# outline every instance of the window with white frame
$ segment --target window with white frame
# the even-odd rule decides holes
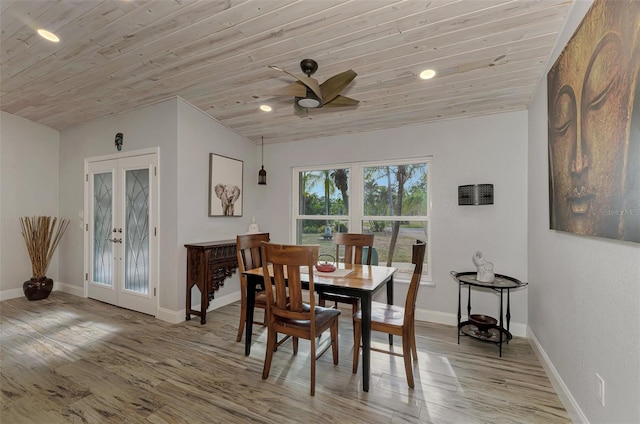
[[[298,244],[320,244],[320,254],[336,255],[332,237],[335,232],[374,233],[375,258],[379,265],[398,267],[397,279],[409,280],[414,267],[411,263],[412,246],[418,239],[427,242],[427,252],[423,269],[423,281],[430,281],[430,191],[430,158],[414,158],[406,160],[341,164],[293,168],[293,226],[294,242]]]

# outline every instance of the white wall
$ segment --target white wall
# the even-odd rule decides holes
[[[59,164],[58,160],[59,142],[59,132],[11,114],[0,112],[0,299],[22,296],[22,283],[32,277],[31,265],[20,229],[19,217],[45,215],[58,217],[58,180]],[[55,254],[46,275],[55,280],[54,289],[59,289],[58,253]]]
[[[235,239],[237,234],[246,233],[253,214],[260,224],[260,215],[257,211],[257,197],[258,191],[257,178],[256,145],[250,141],[225,127],[185,101],[179,101],[178,106],[178,171],[177,175],[178,193],[177,239],[176,248],[178,254],[175,259],[178,271],[176,291],[173,295],[177,300],[179,306],[184,309],[185,299],[186,251],[184,244],[220,240]],[[243,217],[208,217],[209,167],[209,153],[213,153],[243,161]],[[226,299],[224,303],[239,299],[239,278],[237,272],[224,281],[224,285],[216,293],[210,309],[219,306],[218,299]],[[192,307],[201,303],[197,290],[193,288],[192,297]]]
[[[546,83],[544,79],[529,109],[529,162],[528,193],[529,211],[528,234],[529,264],[529,326],[537,343],[550,363],[552,377],[556,377],[561,396],[576,408],[574,418],[575,422],[610,423],[640,423],[640,253],[639,244],[592,237],[586,237],[550,230],[548,213],[547,108]],[[553,63],[590,6],[590,1],[576,2],[550,64]],[[596,372],[605,380],[605,407],[601,406],[596,397]]]
[[[178,284],[178,275],[182,283],[185,273],[177,268],[175,259],[179,253],[176,247],[177,221],[177,153],[176,149],[177,127],[177,98],[130,112],[93,121],[61,132],[60,145],[60,215],[74,219],[60,248],[61,278],[68,286],[68,291],[81,295],[84,282],[83,233],[80,225],[82,221],[77,214],[84,208],[84,158],[117,153],[114,143],[115,134],[122,131],[124,140],[122,153],[155,147],[159,147],[160,197],[159,229],[160,233],[159,290],[160,308],[177,309],[175,290],[164,290]]]
[[[457,309],[458,288],[448,272],[475,270],[471,257],[476,250],[481,250],[487,259],[494,263],[494,271],[527,281],[527,251],[526,240],[527,206],[526,186],[527,170],[527,115],[525,111],[461,120],[398,128],[380,131],[269,145],[265,146],[265,168],[268,172],[268,184],[264,206],[269,212],[263,224],[271,233],[274,242],[292,242],[290,219],[292,167],[299,166],[413,157],[432,155],[433,207],[432,238],[433,281],[436,287],[422,287],[419,293],[417,308],[430,311],[429,318],[437,321],[454,323]],[[457,186],[475,183],[494,183],[495,204],[488,206],[457,206]],[[498,298],[494,293],[474,294],[473,311],[497,316],[499,307]],[[526,324],[527,316],[526,288],[512,293],[512,323]],[[403,299],[406,287],[397,285],[397,299]]]

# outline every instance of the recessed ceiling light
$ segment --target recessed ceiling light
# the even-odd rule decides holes
[[[433,78],[436,74],[435,70],[431,69],[425,69],[427,70],[423,70],[420,74],[420,78],[423,79],[429,79]]]
[[[57,36],[53,33],[43,29],[38,29],[37,32],[39,35],[47,40],[58,43],[60,40],[58,36]]]
[[[265,112],[270,112],[272,111],[272,107],[268,105],[264,104],[262,105],[260,105],[260,110],[264,111]]]

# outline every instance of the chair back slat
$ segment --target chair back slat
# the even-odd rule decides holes
[[[405,302],[405,306],[404,325],[413,322],[415,313],[415,308],[418,290],[419,288],[426,249],[426,243],[418,240],[413,246],[412,257],[412,262],[415,266]]]
[[[241,278],[246,277],[242,273],[245,271],[261,267],[262,265],[262,257],[260,247],[260,243],[263,241],[268,242],[270,239],[270,233],[258,233],[256,234],[248,234],[238,235],[236,239],[237,260]]]
[[[273,289],[271,284],[266,284],[267,299],[270,309],[274,316],[295,319],[305,319],[314,322],[315,314],[310,312],[314,310],[314,296],[309,296],[309,302],[304,302],[302,290],[301,267],[308,267],[309,283],[309,292],[313,293],[314,288],[313,275],[313,266],[318,262],[319,246],[285,245],[264,242],[261,244],[263,261],[263,274],[266,280],[273,279]],[[310,307],[305,310],[303,303],[308,303]],[[273,272],[269,272],[269,262],[272,266]]]
[[[336,262],[340,256],[341,246],[344,250],[344,263],[351,264],[361,264],[370,265],[372,258],[372,249],[374,241],[374,234],[343,233],[334,233],[334,239],[336,246]],[[363,247],[368,247],[367,252],[367,256],[363,257]]]

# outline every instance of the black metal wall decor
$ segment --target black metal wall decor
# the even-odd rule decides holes
[[[473,185],[463,185],[458,187],[458,205],[490,205],[494,204],[493,184],[477,184]]]
[[[117,151],[121,151],[123,143],[123,133],[120,133],[120,132],[116,134],[115,139],[115,144]]]

